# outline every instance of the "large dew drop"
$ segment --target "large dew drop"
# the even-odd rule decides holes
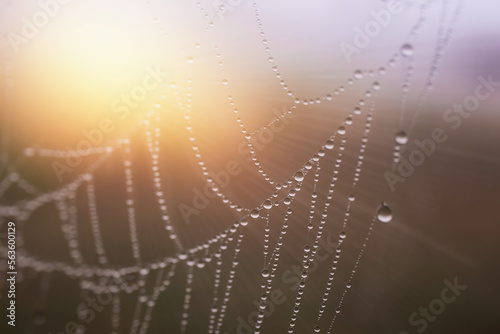
[[[250,214],[251,217],[254,218],[259,218],[259,211],[257,209],[253,209]]]
[[[325,148],[329,150],[332,150],[334,147],[334,143],[332,139],[329,139],[325,144]]]
[[[400,54],[404,57],[412,57],[414,54],[414,50],[412,45],[407,43],[403,45],[402,45],[400,49]]]
[[[403,145],[407,143],[408,139],[407,135],[405,131],[401,130],[396,133],[394,137],[394,141],[398,144]]]
[[[345,135],[346,131],[345,127],[342,125],[341,124],[337,130],[337,133],[341,135]]]
[[[382,202],[377,211],[377,217],[378,221],[385,223],[387,223],[391,221],[393,216],[392,217],[392,212],[390,208],[388,207],[386,203]]]
[[[361,70],[359,70],[359,69],[355,71],[354,74],[354,78],[359,80],[360,79],[364,78],[363,77],[363,74]]]
[[[299,171],[295,173],[294,178],[297,182],[302,182],[304,179],[304,174],[300,171]]]

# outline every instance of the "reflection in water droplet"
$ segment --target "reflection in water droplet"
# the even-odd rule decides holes
[[[380,222],[387,223],[391,221],[393,216],[392,217],[392,212],[390,208],[388,207],[386,203],[382,202],[377,211],[377,218]]]
[[[257,209],[253,209],[255,210],[252,210],[250,215],[251,215],[252,218],[258,218],[259,216],[259,211]]]
[[[346,131],[345,127],[342,125],[337,129],[337,133],[341,135],[345,135]]]
[[[294,178],[297,182],[300,182],[304,180],[304,174],[300,171],[299,171],[295,173]]]
[[[354,73],[354,78],[356,79],[360,79],[364,76],[363,75],[362,71],[358,69],[358,71],[357,69]]]
[[[334,148],[334,144],[333,140],[329,139],[325,144],[325,148],[329,150],[333,149]]]
[[[400,54],[404,57],[412,57],[414,54],[414,50],[412,45],[407,43],[403,45],[402,45],[400,49]]]
[[[394,137],[394,141],[398,144],[403,145],[407,143],[408,139],[407,135],[405,131],[401,130],[396,133]]]

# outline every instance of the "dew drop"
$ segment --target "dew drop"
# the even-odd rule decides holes
[[[346,131],[345,127],[342,125],[337,129],[337,133],[341,135],[345,135]]]
[[[377,211],[377,218],[380,222],[387,223],[391,221],[393,216],[392,217],[392,212],[390,208],[388,207],[386,203],[382,202]]]
[[[253,209],[251,212],[251,214],[250,214],[252,218],[259,218],[259,211],[257,209]]]
[[[261,276],[265,278],[269,277],[270,274],[268,269],[266,268],[264,269],[263,269],[261,273],[263,275]]]
[[[404,57],[412,57],[414,54],[414,50],[412,45],[407,43],[403,45],[402,45],[400,49],[400,54]]]
[[[295,173],[294,178],[297,182],[302,182],[304,179],[304,174],[300,171],[299,171]]]
[[[394,141],[398,144],[403,145],[407,143],[408,139],[407,135],[405,131],[401,130],[396,133],[394,137]]]
[[[325,148],[329,150],[332,150],[334,147],[334,143],[332,139],[329,139],[325,144]]]
[[[358,79],[362,79],[363,75],[362,71],[358,69],[358,71],[357,69],[354,73],[354,78],[360,80]]]
[[[272,208],[272,202],[270,200],[266,200],[263,205],[264,208],[269,210],[270,209]]]

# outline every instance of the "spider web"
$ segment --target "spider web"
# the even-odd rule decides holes
[[[253,16],[271,72],[289,99],[289,105],[268,123],[252,130],[246,123],[242,105],[233,95],[233,86],[228,77],[224,52],[218,44],[212,45],[214,65],[220,69],[220,83],[226,91],[227,102],[234,114],[219,117],[232,117],[251,156],[246,168],[253,171],[249,183],[262,181],[273,190],[259,199],[259,205],[249,207],[235,200],[233,194],[219,185],[198,135],[200,131],[193,102],[197,95],[189,68],[184,82],[169,86],[124,138],[116,138],[105,145],[84,151],[72,151],[35,147],[25,148],[24,155],[29,159],[63,159],[69,156],[91,159],[86,171],[68,182],[54,189],[42,189],[25,179],[5,148],[2,153],[5,169],[0,185],[0,195],[5,200],[14,187],[23,196],[0,206],[2,227],[10,220],[16,221],[20,289],[31,278],[39,282],[32,306],[34,314],[32,331],[50,321],[51,295],[62,277],[77,284],[71,285],[77,300],[69,306],[82,332],[153,333],[166,329],[178,333],[269,333],[278,331],[292,333],[333,333],[345,300],[356,287],[355,279],[374,228],[381,228],[392,219],[391,209],[384,203],[368,208],[358,203],[364,179],[370,176],[366,169],[366,158],[375,148],[370,146],[372,125],[380,117],[378,97],[390,75],[400,70],[404,88],[412,84],[414,75],[412,65],[415,60],[413,41],[424,24],[427,9],[441,5],[442,16],[436,40],[435,56],[429,66],[426,81],[414,109],[407,101],[408,88],[401,91],[401,113],[393,116],[400,124],[391,124],[395,137],[391,155],[384,156],[386,166],[396,168],[419,113],[424,107],[440,64],[441,57],[453,34],[453,27],[459,12],[460,2],[444,1],[425,1],[418,6],[421,16],[414,24],[406,43],[394,50],[394,55],[378,68],[358,69],[342,84],[325,94],[305,98],[296,96],[285,72],[280,70],[280,59],[274,56],[272,42],[268,41],[263,18],[256,2],[242,4],[241,10]],[[167,187],[168,165],[176,162],[164,157],[167,115],[174,108],[164,102],[169,99],[175,101],[175,111],[182,113],[196,171],[194,177],[201,176],[213,195],[211,201],[223,206],[229,214],[205,217],[210,210],[200,213],[203,221],[217,220],[224,216],[220,231],[201,233],[200,241],[186,236],[197,231],[174,219],[180,217],[169,203],[176,194]],[[315,153],[285,177],[276,174],[270,163],[261,157],[254,140],[257,136],[286,121],[289,116],[307,112],[319,105],[344,111],[342,120],[322,142],[315,142]],[[49,223],[58,227],[63,260],[39,256],[36,249],[44,244],[31,245],[30,229],[45,207],[53,208],[58,216]],[[107,320],[96,320],[100,329],[92,329],[93,323],[87,324],[89,310],[76,307],[91,296],[108,296],[106,312]],[[215,10],[199,2],[194,3],[207,23],[203,34],[209,34],[218,23],[217,16],[236,2],[221,2]],[[283,304],[277,302],[284,283],[278,279],[293,265],[298,273],[292,292]],[[102,169],[112,160],[115,187],[111,191],[100,185]],[[127,243],[115,244],[109,240],[107,222],[114,214],[119,224],[113,224],[114,233],[126,237]],[[335,241],[335,247],[325,261],[318,259],[327,239]],[[106,198],[117,193],[122,209],[107,210]],[[116,248],[127,255],[126,264],[114,262]],[[149,184],[148,208],[144,208],[142,184]],[[369,195],[382,203],[383,191]],[[186,62],[191,66],[196,60],[186,53]],[[410,8],[418,7],[410,0],[401,4]],[[159,19],[154,20],[161,32],[166,31]],[[145,222],[144,210],[155,211]],[[155,13],[155,4],[148,1],[144,3]],[[66,323],[63,319],[57,325],[62,332]],[[4,133],[3,143],[8,146],[8,137]],[[2,242],[2,254],[6,254],[6,245]],[[156,232],[144,233],[145,226]]]

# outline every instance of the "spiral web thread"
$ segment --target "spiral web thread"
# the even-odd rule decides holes
[[[162,96],[135,126],[132,132],[143,132],[147,142],[155,192],[152,196],[161,213],[161,222],[170,237],[165,241],[173,244],[176,252],[153,261],[143,261],[137,231],[140,224],[137,220],[131,138],[118,138],[102,146],[85,151],[64,151],[47,148],[26,148],[25,153],[29,159],[98,155],[86,172],[54,190],[44,191],[31,184],[20,175],[14,162],[9,161],[4,149],[2,156],[7,168],[0,182],[0,197],[14,185],[25,193],[25,198],[9,205],[0,205],[0,214],[2,226],[11,218],[19,224],[17,234],[19,278],[22,283],[23,273],[33,272],[41,278],[38,296],[34,300],[34,307],[41,308],[48,298],[52,273],[59,272],[79,282],[82,300],[89,295],[110,291],[112,295],[110,333],[147,333],[159,298],[173,289],[172,281],[183,274],[183,305],[169,305],[179,310],[181,317],[177,325],[179,333],[189,333],[194,312],[207,312],[209,316],[205,329],[207,333],[233,332],[236,326],[233,320],[226,317],[233,290],[238,289],[234,284],[240,265],[239,253],[245,245],[244,238],[250,226],[263,226],[263,260],[260,302],[254,332],[261,333],[266,320],[265,314],[266,302],[273,288],[290,222],[294,214],[294,199],[302,192],[307,191],[306,183],[312,181],[309,216],[302,225],[294,228],[304,229],[303,258],[298,261],[301,266],[301,277],[290,316],[288,333],[294,333],[304,291],[326,225],[338,232],[338,244],[323,292],[315,323],[311,323],[311,332],[332,333],[343,303],[350,288],[378,216],[374,207],[372,217],[363,217],[370,222],[363,243],[339,300],[332,300],[331,290],[336,288],[334,277],[341,258],[342,247],[349,239],[345,231],[350,221],[351,211],[356,208],[356,188],[361,179],[363,162],[368,145],[371,125],[377,114],[377,93],[383,85],[383,76],[399,63],[402,69],[403,87],[400,122],[399,126],[403,126],[403,109],[408,107],[406,103],[406,88],[411,85],[413,56],[402,57],[398,49],[387,62],[388,68],[359,70],[342,85],[321,96],[306,98],[297,97],[279,69],[279,59],[274,58],[271,42],[266,39],[265,24],[262,20],[257,2],[252,2],[252,9],[270,69],[291,101],[291,107],[271,122],[251,131],[246,126],[231,92],[231,84],[226,78],[224,58],[218,45],[211,46],[227,95],[227,102],[233,110],[236,123],[252,155],[252,162],[260,176],[275,189],[268,198],[263,198],[259,206],[246,208],[235,202],[209,176],[210,169],[204,159],[192,121],[192,79],[186,79],[184,92],[174,86],[168,87]],[[166,111],[162,100],[173,97],[184,116],[185,124],[194,155],[201,173],[217,196],[239,219],[215,235],[194,246],[184,247],[176,230],[182,225],[172,221],[169,213],[161,166],[162,117]],[[345,106],[347,111],[343,121],[317,149],[316,153],[283,182],[278,182],[265,167],[252,143],[252,138],[273,124],[279,122],[289,114],[302,112],[309,106],[320,104],[340,104],[339,98],[353,87],[372,80],[371,89],[354,104]],[[99,216],[94,175],[108,158],[117,151],[123,153],[123,171],[125,182],[127,225],[132,253],[135,265],[117,266],[110,263],[102,237],[102,221]],[[55,203],[70,261],[64,262],[38,258],[25,249],[24,224],[38,209],[51,203]],[[427,88],[431,87],[444,50],[451,38],[461,3],[452,6],[450,1],[444,1],[436,51],[428,77]],[[81,253],[78,225],[88,223],[81,220],[77,206],[78,196],[82,196],[88,211],[97,264],[90,263]],[[336,197],[335,188],[340,177],[350,181],[351,192],[344,210],[341,226],[336,228],[328,207],[344,203]],[[359,146],[354,174],[342,176],[341,167],[345,159],[345,149],[350,140]],[[427,9],[438,4],[434,1],[426,1],[420,8],[422,15],[411,30],[409,40],[413,39],[424,24]],[[210,309],[202,310],[191,303],[194,295],[207,292],[212,301]],[[217,21],[201,3],[197,1],[196,5],[208,23],[202,34],[209,33]],[[137,296],[133,314],[122,314],[123,298],[128,295]],[[407,131],[409,136],[417,116],[430,92],[424,88]],[[198,287],[192,284],[201,273],[213,276],[213,287]],[[270,233],[278,224],[271,211],[283,212],[280,231],[274,241]],[[348,134],[357,127],[363,129],[360,142]],[[393,164],[397,164],[402,147],[395,145]],[[321,180],[329,183],[328,189],[323,193],[318,185]],[[168,36],[159,19],[154,20],[161,32]],[[125,328],[122,319],[131,316],[130,326]],[[4,70],[5,81],[12,81],[9,70]],[[328,158],[334,160],[334,169],[329,168]],[[146,0],[146,4],[154,12],[154,4]],[[6,254],[6,245],[1,243],[2,254]],[[327,325],[320,325],[323,318],[327,318]],[[193,63],[188,55],[187,64]],[[335,305],[334,311],[325,312]],[[11,64],[7,56],[4,63]],[[318,206],[322,199],[323,207]]]

